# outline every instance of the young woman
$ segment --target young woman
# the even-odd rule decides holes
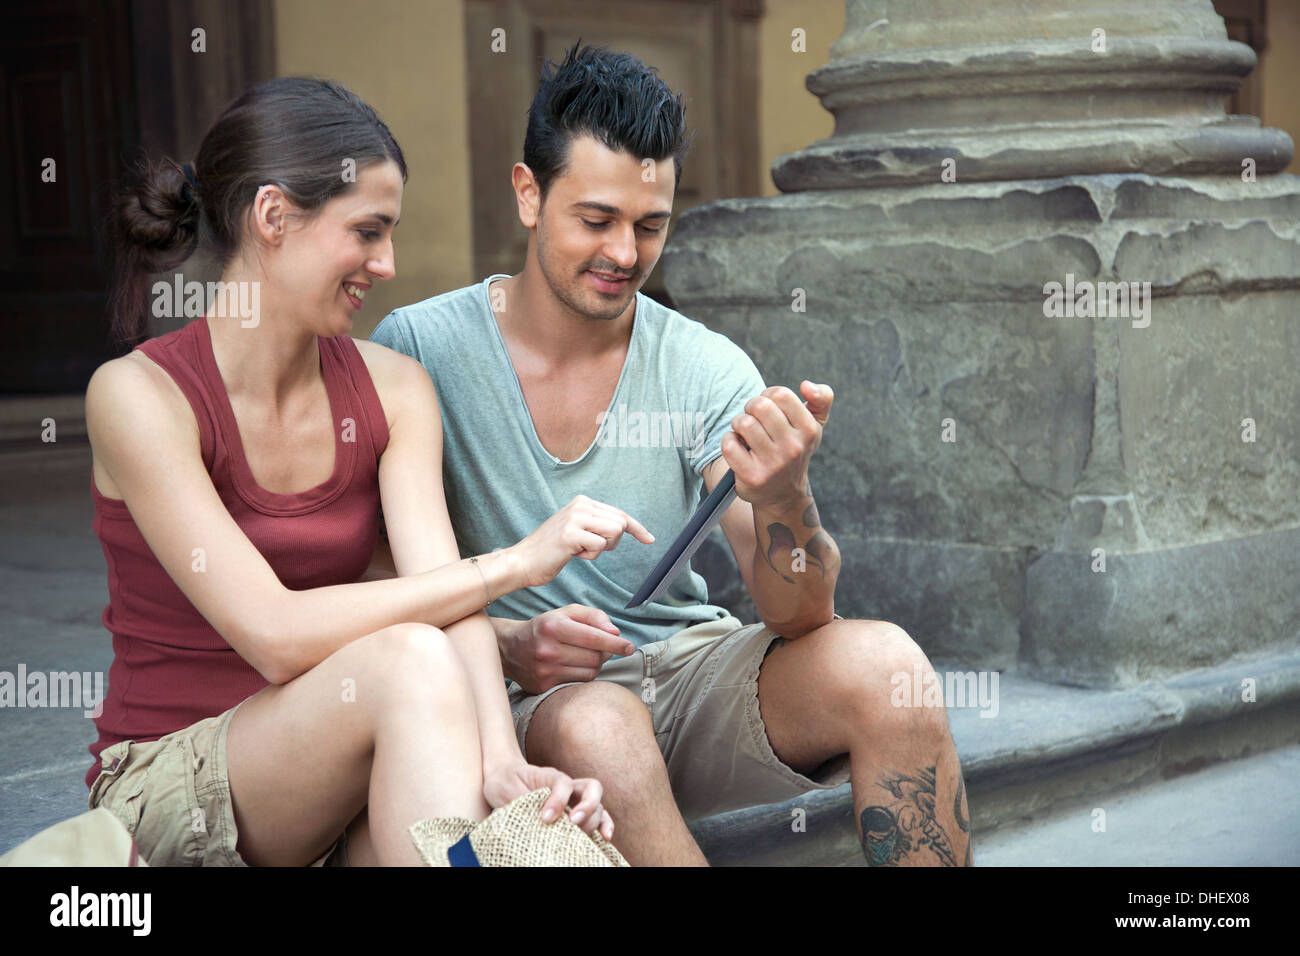
[[[206,315],[100,367],[87,387],[86,414],[93,455],[94,528],[107,558],[110,601],[103,618],[116,652],[89,774],[90,806],[106,806],[124,820],[150,864],[304,865],[316,861],[415,865],[420,860],[407,828],[426,817],[484,818],[490,810],[542,785],[553,790],[542,817],[555,820],[568,804],[582,829],[613,836],[598,782],[527,764],[517,745],[493,632],[483,608],[502,593],[550,580],[574,555],[593,559],[627,532],[652,542],[642,525],[616,508],[577,498],[518,544],[492,554],[460,560],[442,495],[440,412],[429,376],[415,360],[347,334],[372,282],[394,277],[393,236],[407,173],[402,151],[375,112],[353,94],[326,81],[288,78],[256,85],[233,103],[205,136],[192,168],[168,162],[144,167],[139,185],[119,195],[111,231],[117,266],[112,321],[118,338],[132,343],[144,334],[152,274],[175,268],[205,239],[222,267],[222,294]],[[398,577],[362,581],[376,544],[381,503]]]

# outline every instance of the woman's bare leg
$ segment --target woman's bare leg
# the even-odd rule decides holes
[[[373,844],[369,827],[368,811],[364,809],[347,829],[347,866],[352,867],[367,867],[380,865]]]
[[[386,865],[419,865],[420,859],[406,828],[420,819],[447,815],[483,819],[490,810],[482,795],[481,754],[473,696],[459,655],[443,632],[423,624],[403,624],[359,638],[289,683],[265,688],[243,704],[232,718],[226,747],[240,856],[251,865],[305,865],[322,854],[365,807],[365,837],[376,862]]]

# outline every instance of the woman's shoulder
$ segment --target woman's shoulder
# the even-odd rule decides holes
[[[177,447],[200,449],[199,427],[187,398],[169,374],[138,349],[100,365],[92,375],[85,394],[85,415],[96,485],[101,494],[111,499],[121,499],[122,495],[103,464],[122,454],[131,454],[132,436],[147,435],[155,453],[164,452],[162,445],[175,442]]]
[[[106,361],[95,370],[87,386],[86,405],[87,415],[91,414],[92,408],[101,411],[121,410],[125,407],[154,406],[164,413],[192,417],[190,406],[185,395],[170,373],[155,362],[143,350],[137,349],[122,356]]]

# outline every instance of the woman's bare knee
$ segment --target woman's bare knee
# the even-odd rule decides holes
[[[422,702],[436,702],[442,707],[460,708],[473,703],[467,672],[450,638],[438,628],[418,623],[404,623],[380,630],[355,642],[355,672],[349,686],[355,693],[357,702],[380,712],[417,706]]]
[[[227,745],[232,794],[240,837],[239,851],[259,863],[307,858],[323,842],[335,838],[366,803],[376,741],[382,735],[414,720],[441,725],[449,731],[474,732],[472,699],[457,653],[441,630],[419,624],[402,624],[361,637],[287,684],[267,687],[242,704],[232,719]],[[302,813],[302,794],[313,794],[317,813],[306,816]]]

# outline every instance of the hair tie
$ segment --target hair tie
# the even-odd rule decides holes
[[[188,163],[181,167],[186,180],[182,187],[182,197],[188,205],[192,207],[198,205],[197,199],[195,195],[198,186],[193,169]]]

